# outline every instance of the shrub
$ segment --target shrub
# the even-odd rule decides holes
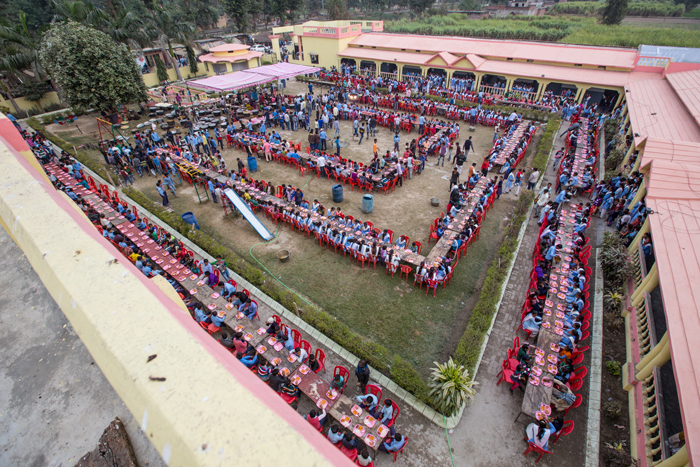
[[[603,240],[600,246],[600,259],[607,288],[621,288],[626,280],[632,273],[632,266],[628,259],[627,249],[624,241],[616,231],[606,231],[603,236]]]
[[[612,400],[614,401],[609,401],[603,404],[603,412],[606,417],[611,420],[615,420],[620,417],[622,412],[622,408],[619,402]]]
[[[541,173],[540,178],[544,176],[545,170],[544,170],[547,166],[555,138],[561,122],[561,117],[556,113],[550,120],[545,129],[542,137],[538,146],[536,155],[533,161],[532,166],[540,169]]]
[[[469,372],[463,365],[456,364],[451,357],[446,364],[441,365],[435,361],[436,367],[433,369],[428,386],[430,390],[429,394],[438,410],[447,416],[453,415],[465,404],[469,404],[473,399],[476,393],[474,387],[478,383],[470,379]]]
[[[616,361],[609,361],[605,363],[609,372],[612,376],[619,376],[621,372],[621,366],[620,362]]]
[[[458,344],[453,357],[457,363],[465,366],[473,376],[478,364],[482,346],[497,310],[496,306],[510,265],[514,258],[518,244],[517,239],[520,229],[532,204],[534,196],[532,192],[526,191],[520,195],[509,224],[506,228],[506,234],[502,243],[486,274],[479,298],[468,321],[467,326]]]

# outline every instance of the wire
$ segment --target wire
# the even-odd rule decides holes
[[[457,467],[456,466],[452,452],[452,449],[450,444],[449,435],[446,424],[446,419],[444,413],[443,415],[443,420],[445,428],[446,433],[446,437],[448,445],[448,447],[451,457],[453,467]]]

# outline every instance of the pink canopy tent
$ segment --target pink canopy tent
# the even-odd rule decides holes
[[[293,77],[301,74],[314,73],[318,72],[321,70],[315,67],[293,64],[286,62],[282,62],[276,64],[264,66],[242,71],[246,73],[255,73],[269,76],[273,76],[279,79],[284,79]]]
[[[225,92],[258,85],[283,79],[291,78],[300,74],[319,72],[319,68],[293,64],[284,62],[231,73],[198,80],[190,81],[188,84],[194,87],[219,92]]]
[[[235,72],[230,74],[214,76],[207,78],[198,80],[190,81],[188,85],[198,88],[220,92],[225,92],[276,81],[276,77],[254,73]]]

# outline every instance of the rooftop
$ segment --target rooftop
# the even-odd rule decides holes
[[[209,52],[231,52],[235,51],[246,50],[250,48],[250,46],[241,44],[228,43],[209,48]]]
[[[682,99],[672,85],[671,80],[674,74],[667,74],[665,79],[643,80],[631,82],[625,86],[630,117],[634,133],[635,146],[637,146],[648,137],[654,137],[660,139],[671,139],[675,141],[700,142],[700,127],[698,122],[685,106]],[[687,98],[692,102],[692,97]],[[680,89],[682,85],[678,84]]]
[[[653,212],[649,217],[660,284],[666,317],[671,352],[679,398],[682,408],[687,447],[692,460],[692,451],[700,449],[700,419],[686,415],[700,413],[700,355],[697,351],[697,337],[700,333],[700,288],[697,283],[700,276],[700,189],[700,165],[688,165],[657,159],[652,160],[646,199],[646,204]]]
[[[448,52],[456,55],[475,54],[487,57],[509,58],[539,61],[614,67],[631,69],[636,65],[637,50],[630,49],[519,41],[508,41],[447,36],[443,37],[399,34],[373,33],[360,35],[349,43],[351,47],[379,47],[384,48],[438,53],[443,52]]]

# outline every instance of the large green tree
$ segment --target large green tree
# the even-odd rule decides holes
[[[619,25],[625,17],[629,8],[629,0],[607,0],[604,8],[601,14],[601,23],[608,25]]]
[[[108,110],[114,109],[117,104],[126,104],[147,100],[146,90],[133,56],[125,44],[116,44],[107,34],[72,21],[53,25],[44,37],[39,55],[41,63],[51,74],[61,88],[67,101],[71,106],[84,109],[93,108]]]
[[[238,32],[246,32],[248,24],[247,18],[250,11],[250,0],[222,0],[223,9],[235,25]]]
[[[327,13],[327,18],[330,20],[343,20],[348,19],[347,0],[326,0],[325,6]]]

